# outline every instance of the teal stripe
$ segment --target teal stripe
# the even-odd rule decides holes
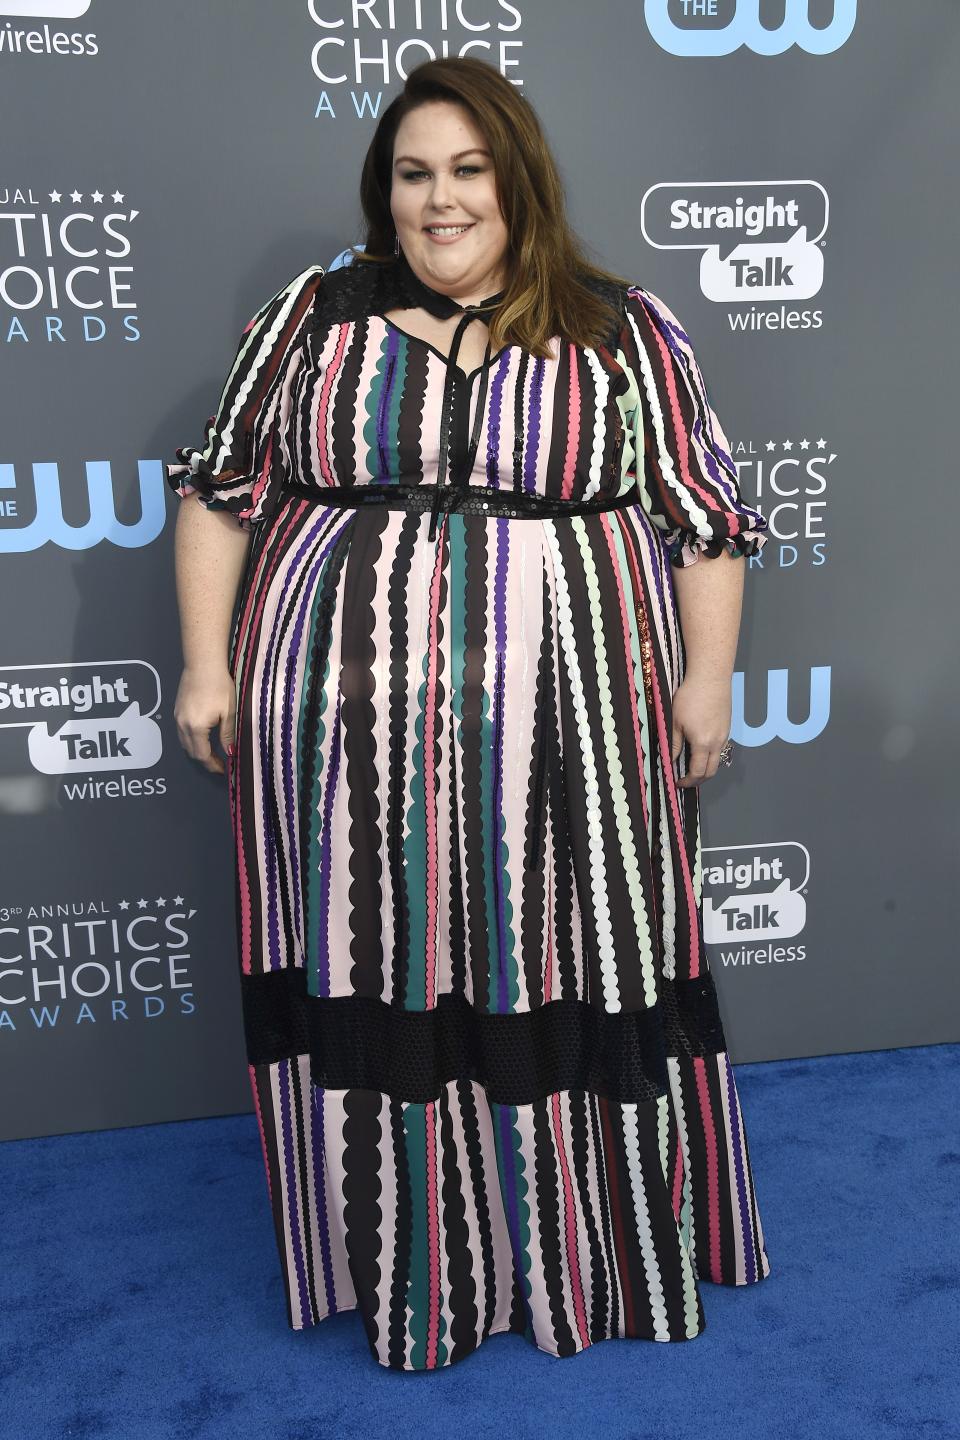
[[[451,704],[457,724],[457,741],[462,753],[464,741],[463,721],[464,713],[463,702],[466,686],[466,640],[468,583],[465,535],[465,517],[451,513],[447,518],[449,542],[448,584],[451,631]],[[479,822],[481,834],[480,855],[468,857],[472,875],[480,867],[483,886],[483,913],[490,918],[496,915],[492,860],[493,778],[493,741],[492,704],[489,692],[483,686],[480,699],[479,738],[481,762]],[[497,967],[491,962],[488,966],[488,989],[486,1008],[494,1012],[497,1007]],[[488,928],[488,959],[497,953],[496,939]]]

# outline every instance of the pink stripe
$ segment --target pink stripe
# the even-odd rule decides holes
[[[676,437],[675,451],[680,464],[682,477],[687,486],[703,500],[707,505],[716,510],[721,508],[714,497],[697,482],[690,470],[688,462],[688,449],[690,438],[684,426],[673,368],[673,362],[669,349],[658,328],[654,325],[652,332],[656,343],[661,352],[663,376],[669,398],[671,415]]]
[[[270,477],[275,430],[271,427],[263,466],[251,493],[251,501],[249,509],[249,513],[255,512],[261,496],[266,488]]]
[[[574,1195],[562,1134],[560,1098],[555,1092],[551,1097],[553,1113],[555,1143],[562,1176],[565,1207],[565,1219],[567,1263],[581,1345],[585,1347],[591,1344],[585,1308],[585,1304],[580,1273],[580,1261],[577,1244]]]
[[[428,1282],[429,1286],[427,1348],[427,1369],[437,1368],[439,1334],[440,1282],[438,1201],[436,1179],[436,1104],[428,1103],[425,1107],[426,1133],[426,1159],[428,1194],[427,1201],[428,1259]]]
[[[690,927],[690,956],[689,979],[697,978],[700,973],[700,924],[693,884],[685,845],[683,841],[683,828],[679,811],[678,788],[671,758],[671,738],[667,732],[658,678],[654,669],[652,673],[653,690],[659,740],[663,762],[663,772],[668,801],[672,815]]]
[[[273,1194],[272,1190],[271,1175],[267,1143],[261,1110],[256,1074],[256,1067],[250,1063],[248,1068],[253,1097],[255,1112],[260,1135],[267,1181],[268,1195],[272,1203]]]
[[[430,591],[428,652],[428,664],[426,682],[426,710],[424,722],[424,805],[426,836],[426,943],[425,966],[425,1009],[435,1008],[437,1001],[437,969],[436,936],[438,896],[438,847],[436,817],[436,799],[435,732],[437,708],[438,640],[438,621],[443,566],[442,561],[445,532],[441,529],[440,542],[436,547]]]
[[[266,548],[262,553],[262,566],[248,589],[246,607],[238,620],[238,634],[242,639],[245,658],[251,630],[259,626],[268,592],[277,569],[285,562],[286,530],[273,549],[273,570],[263,578],[270,560]],[[252,923],[250,894],[247,882],[239,783],[238,779],[235,786],[235,806],[232,802],[234,832],[237,849],[237,870],[240,896],[241,926],[240,943],[242,973],[252,973],[251,927]],[[238,704],[238,746],[240,741],[239,726],[245,707],[245,698],[255,660],[248,662],[244,658]],[[295,524],[309,501],[304,500],[292,507],[288,517],[290,524]],[[258,597],[256,613],[250,614],[254,596]]]
[[[671,738],[667,733],[658,674],[655,665],[651,670],[654,709],[657,727],[665,786],[675,831],[691,932],[691,961],[689,978],[697,978],[700,973],[700,927],[695,895],[685,847],[677,794],[678,789],[671,759]]]
[[[672,1194],[672,1206],[675,1218],[679,1222],[682,1200],[683,1172],[683,1163],[682,1148],[678,1134],[678,1140],[675,1159]]]
[[[317,409],[316,442],[318,470],[325,483],[332,485],[337,485],[337,474],[331,458],[328,454],[326,446],[327,421],[331,392],[341,364],[351,330],[351,323],[341,324],[337,343],[333,357],[325,372]]]
[[[567,447],[564,461],[561,496],[564,500],[572,497],[576,470],[576,460],[579,446],[581,427],[581,399],[579,379],[579,367],[576,361],[576,347],[570,344],[568,348],[569,359],[567,369],[570,381],[567,435]]]
[[[709,1265],[710,1269],[710,1279],[716,1283],[721,1283],[722,1270],[720,1248],[719,1190],[717,1140],[705,1071],[705,1058],[693,1056],[693,1062],[706,1144],[707,1162],[707,1181],[710,1247]]]
[[[633,677],[633,665],[631,641],[631,626],[628,617],[622,576],[614,543],[610,517],[601,512],[601,520],[611,560],[611,567],[617,588],[621,620],[620,635],[623,643],[625,663],[625,672],[629,677]],[[639,695],[636,686],[632,686],[630,710],[634,735],[634,753],[637,763],[645,828],[649,830],[648,800],[644,776],[643,751],[638,709]],[[621,535],[629,562],[631,546],[627,543],[626,533],[621,525]]]

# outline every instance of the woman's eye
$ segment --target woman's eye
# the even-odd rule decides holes
[[[411,180],[427,173],[423,170],[412,171],[404,172],[402,178],[406,180]],[[462,165],[457,167],[459,171],[466,171],[475,173],[479,173],[481,167],[469,165]]]

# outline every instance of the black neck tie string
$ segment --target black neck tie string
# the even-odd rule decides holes
[[[444,484],[448,467],[450,424],[454,387],[456,383],[456,359],[464,331],[483,306],[467,306],[455,330],[447,363],[441,413],[440,451],[438,468],[437,491],[432,505],[428,540],[433,541],[436,536],[438,517],[441,504],[441,488]],[[474,465],[484,411],[488,384],[491,345],[488,334],[483,363],[480,368],[481,380],[469,446],[458,473],[451,472],[451,485],[467,486]]]

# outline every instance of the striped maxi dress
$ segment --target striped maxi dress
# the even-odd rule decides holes
[[[493,1333],[510,1332],[561,1358],[606,1338],[689,1340],[706,1328],[699,1282],[751,1285],[769,1273],[746,1136],[702,933],[699,790],[676,785],[686,760],[670,761],[671,702],[686,665],[672,578],[676,566],[759,552],[767,522],[742,499],[729,449],[684,328],[655,294],[583,277],[613,303],[619,321],[596,349],[555,339],[548,360],[509,344],[471,374],[384,314],[417,305],[444,316],[461,307],[422,282],[403,258],[305,269],[268,301],[245,328],[202,445],[178,449],[166,477],[175,494],[230,513],[252,535],[228,648],[237,697],[237,741],[228,769],[245,1042],[291,1329],[307,1329],[337,1311],[358,1310],[373,1358],[389,1369],[430,1370],[460,1361]],[[623,509],[543,516],[421,511],[323,503],[326,487],[435,484],[443,459],[459,484],[570,501],[631,494]],[[480,416],[473,465],[465,437]]]

